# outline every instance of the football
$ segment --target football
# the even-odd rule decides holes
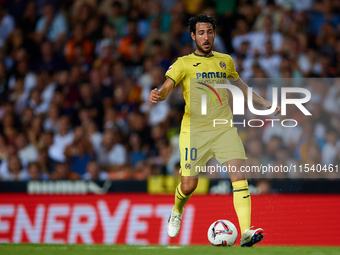
[[[237,238],[238,235],[237,230],[234,224],[227,220],[218,220],[214,222],[210,225],[210,226],[207,234],[209,242],[214,246],[232,246],[235,242]]]

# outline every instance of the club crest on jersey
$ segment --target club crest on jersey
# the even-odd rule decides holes
[[[226,65],[225,62],[221,61],[219,64],[222,69],[226,69]]]
[[[191,168],[191,164],[187,163],[186,162],[185,167],[186,169],[190,169]]]
[[[167,72],[171,71],[173,67],[171,66],[170,66],[167,71]]]

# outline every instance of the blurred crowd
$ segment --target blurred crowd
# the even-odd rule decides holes
[[[269,125],[259,128],[240,127],[239,132],[244,143],[249,165],[272,164],[339,164],[340,152],[340,79],[333,79],[340,76],[340,0],[209,0],[98,0],[0,0],[0,180],[126,180],[130,179],[145,180],[151,175],[178,174],[180,157],[178,145],[180,127],[184,106],[181,88],[177,86],[166,101],[152,104],[147,100],[150,90],[162,86],[166,69],[180,56],[189,54],[196,49],[186,26],[191,15],[203,13],[216,17],[218,21],[214,50],[232,55],[241,78],[306,78],[305,82],[295,86],[308,87],[312,94],[308,107],[314,115],[305,117],[297,108],[288,108],[287,115],[279,118],[298,120],[299,126],[292,128],[284,128],[276,121],[274,129]],[[255,84],[254,89],[266,98],[270,98],[272,87]],[[336,173],[316,172],[307,176],[335,178]],[[279,173],[280,177],[294,177],[305,178],[305,174]],[[266,176],[275,178],[275,174]]]

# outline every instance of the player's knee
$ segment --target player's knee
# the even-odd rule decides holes
[[[234,178],[230,178],[231,182],[235,182],[239,181],[248,180],[246,178],[242,177],[236,178],[238,177]]]
[[[244,180],[246,180],[246,176],[245,173],[241,172],[232,172],[234,173],[229,173],[229,175],[231,182],[239,181]]]
[[[182,183],[181,187],[182,193],[186,196],[188,196],[193,193],[197,186],[197,183],[191,182],[193,183],[188,183],[184,184]]]

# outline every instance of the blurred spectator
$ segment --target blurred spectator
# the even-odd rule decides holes
[[[239,51],[240,48],[242,43],[245,42],[250,42],[251,40],[251,34],[249,30],[249,27],[245,19],[238,19],[236,22],[236,27],[232,34],[233,39],[232,40],[232,45],[235,51]]]
[[[80,99],[79,85],[84,78],[86,79],[87,67],[86,70],[82,70],[82,65],[75,65],[71,66],[69,75],[68,79],[61,90],[63,96],[65,101],[64,103],[65,104],[60,106],[64,108],[66,114],[70,115],[73,114],[75,106],[76,106]]]
[[[151,168],[149,164],[147,162],[143,161],[140,161],[135,165],[133,173],[133,178],[136,180],[146,180],[150,174],[151,172]]]
[[[81,175],[85,174],[86,167],[87,163],[94,159],[95,155],[91,145],[86,141],[80,140],[73,143],[68,147],[65,150],[65,155],[70,161],[70,163],[72,171],[77,173]]]
[[[335,78],[334,83],[330,89],[329,90],[324,101],[323,102],[323,106],[326,111],[330,113],[335,115],[339,115],[340,113],[340,79],[336,79]]]
[[[151,133],[151,141],[147,144],[150,146],[149,151],[149,156],[153,157],[155,156],[159,156],[160,152],[160,147],[164,144],[166,143],[166,131],[162,124],[152,126],[150,133]]]
[[[2,180],[7,181],[25,181],[29,179],[29,175],[27,171],[23,166],[18,156],[16,155],[10,155],[8,158],[8,162],[7,166],[2,172],[2,177],[1,175]]]
[[[36,12],[36,3],[33,1],[29,1],[26,6],[26,8],[22,16],[21,15],[21,19],[20,23],[24,33],[25,33],[28,38],[34,39],[36,24],[38,20],[38,16]]]
[[[80,88],[80,109],[86,109],[88,110],[90,119],[98,121],[100,121],[101,114],[103,110],[102,105],[99,98],[94,95],[92,86],[88,83],[83,83]]]
[[[0,62],[0,99],[3,100],[7,97],[6,96],[8,85],[8,76],[7,69],[6,65],[3,60],[1,61]],[[1,52],[1,48],[0,50]]]
[[[128,22],[128,30],[127,35],[121,38],[118,48],[118,52],[119,52],[124,61],[128,63],[133,60],[134,57],[138,57],[140,58],[143,56],[144,52],[144,42],[142,38],[138,35],[137,27],[137,23],[132,20]]]
[[[303,74],[308,77],[311,74],[320,74],[322,69],[321,65],[318,61],[317,56],[318,58],[316,50],[312,48],[309,48],[306,53],[302,53],[299,55],[298,62],[299,67]]]
[[[71,170],[76,173],[77,173],[82,176],[84,173],[85,175],[86,167],[87,163],[95,159],[95,153],[92,147],[92,145],[88,139],[86,139],[85,134],[83,130],[83,127],[79,126],[75,128],[73,142],[65,148],[64,154],[69,162],[70,162]]]
[[[37,146],[38,149],[41,150],[48,148],[53,144],[53,133],[51,132],[44,132],[39,135],[39,138]]]
[[[31,39],[25,36],[23,29],[19,27],[16,27],[11,33],[8,37],[5,45],[7,53],[11,58],[12,59],[17,61],[16,72],[21,72],[22,67],[19,67],[19,63],[23,61],[28,61],[31,63],[36,60],[37,55],[32,53],[37,51],[38,47],[36,43]],[[27,73],[28,69],[28,66],[26,66],[25,70]]]
[[[266,145],[266,154],[272,162],[276,160],[276,153],[282,145],[282,139],[279,138],[281,137],[276,136],[272,136]]]
[[[116,110],[110,107],[111,108],[106,108],[104,113],[104,117],[103,124],[104,129],[109,129],[117,131],[119,129],[117,115]]]
[[[152,140],[151,135],[152,137],[150,125],[149,127],[147,124],[146,117],[143,113],[137,112],[133,112],[135,113],[130,113],[128,116],[128,124],[130,129],[129,131],[130,133],[135,132],[139,134],[139,135],[142,139],[142,143],[144,144],[151,145],[153,141]]]
[[[150,126],[156,125],[160,123],[166,119],[170,109],[168,102],[170,100],[168,99],[165,100],[160,102],[156,104],[153,104],[148,101],[147,101],[143,104],[141,108],[143,112],[148,112],[149,114],[149,122]],[[151,89],[158,88],[160,88],[162,84],[164,81],[164,75],[163,77],[164,71],[160,68],[154,68],[151,72],[152,83],[151,84]]]
[[[8,83],[10,89],[15,89],[16,83],[16,79],[20,77],[23,79],[23,88],[26,95],[29,95],[30,91],[35,87],[37,82],[37,78],[35,74],[29,70],[29,65],[28,61],[25,60],[18,62],[16,68],[16,72],[12,75],[10,77]]]
[[[65,162],[66,158],[64,154],[64,151],[67,145],[71,144],[73,140],[73,132],[69,130],[69,117],[67,116],[61,116],[58,121],[59,127],[59,131],[54,135],[53,142],[52,146],[50,147],[48,152],[50,157],[54,160],[58,162]]]
[[[63,56],[55,52],[55,48],[51,42],[46,40],[46,41],[41,42],[40,47],[41,57],[37,61],[34,66],[34,69],[39,72],[46,70],[49,71],[57,71],[61,70],[68,69],[68,66]]]
[[[266,179],[260,179],[262,180],[258,180],[256,184],[257,193],[262,194],[267,194],[271,192],[271,186],[270,181],[269,181]]]
[[[23,112],[21,116],[21,120],[22,130],[26,132],[28,132],[28,130],[30,127],[32,121],[34,117],[34,114],[33,109],[29,108],[31,107],[26,107]]]
[[[97,5],[96,1],[91,1],[93,0],[88,1],[78,0],[79,1],[74,1],[73,9],[73,13],[72,18],[73,18],[72,23],[74,24],[81,23],[85,25],[88,21],[89,22],[92,17],[95,16],[95,11],[97,7]]]
[[[138,78],[137,76],[138,81],[137,81],[140,86],[141,86],[142,90],[142,96],[141,94],[142,101],[148,101],[149,92],[151,91],[152,85],[152,81],[153,81],[152,77],[151,72],[154,66],[153,59],[152,57],[148,57],[147,59],[146,57],[143,63],[143,72]]]
[[[38,181],[47,180],[49,179],[49,175],[45,173],[42,173],[42,170],[40,164],[36,162],[32,162],[28,164],[28,168],[29,180],[32,181]]]
[[[122,166],[122,165],[126,164],[127,160],[126,154],[126,150],[123,145],[117,142],[118,138],[117,139],[117,134],[112,131],[113,130],[105,130],[101,144],[100,150],[100,154],[98,156],[99,165],[108,170],[110,170],[114,169],[118,166]]]
[[[55,105],[51,105],[50,107],[47,115],[46,118],[43,123],[43,127],[45,131],[49,131],[54,133],[58,131],[58,120],[60,112],[59,113],[59,108]]]
[[[107,97],[111,97],[112,95],[112,88],[103,85],[103,79],[101,76],[100,70],[98,69],[92,69],[89,76],[91,85],[93,89],[93,93],[96,98],[101,101],[102,100]]]
[[[311,31],[315,34],[318,34],[322,27],[325,22],[330,22],[334,28],[338,28],[337,27],[340,23],[340,15],[333,12],[332,2],[334,1],[328,0],[324,0],[322,1],[316,2],[315,7],[315,12],[311,12],[310,23],[310,27]]]
[[[105,47],[111,43],[112,43],[113,46],[115,46],[115,42],[117,37],[116,30],[114,26],[110,24],[107,23],[103,25],[102,32],[102,39],[100,39],[97,43],[96,47],[95,52],[99,57],[102,57],[104,54],[104,47]]]
[[[11,33],[15,26],[15,22],[13,18],[10,14],[8,14],[6,9],[4,8],[3,3],[1,3],[0,8],[0,46],[3,46],[9,34]]]
[[[259,59],[259,63],[262,69],[266,72],[266,76],[269,77],[276,77],[278,74],[282,59],[278,54],[274,54],[273,46],[271,41],[267,41],[265,44],[265,53]]]
[[[87,63],[91,63],[92,60],[93,62],[93,56],[92,56],[94,48],[92,42],[84,37],[84,31],[83,24],[81,23],[77,23],[73,28],[73,39],[70,40],[66,43],[65,48],[65,56],[68,62],[71,64],[79,63],[79,59],[78,61],[77,56],[76,48],[79,47],[82,51],[82,53],[84,57],[84,62]]]
[[[15,119],[13,115],[9,113],[4,116],[2,123],[2,131],[5,136],[8,143],[13,144],[17,133],[17,129],[15,126]]]
[[[18,151],[18,155],[28,163],[33,162],[38,160],[38,152],[35,146],[30,144],[29,145],[26,137],[25,134],[21,133],[19,133],[16,138],[15,143],[16,147]]]
[[[37,147],[38,143],[38,139],[42,132],[43,131],[42,126],[42,120],[41,116],[38,115],[34,117],[31,122],[29,128],[27,132],[27,134],[30,144],[31,144]]]
[[[192,40],[189,32],[185,29],[181,20],[174,19],[171,25],[169,33],[170,44],[171,56],[173,58],[175,58],[175,56],[179,56],[181,52],[181,48],[188,43],[192,43]]]
[[[322,150],[322,163],[325,164],[329,165],[330,164],[334,164],[339,153],[340,149],[340,142],[339,137],[336,131],[334,130],[329,130],[326,135],[326,139],[327,143],[324,146]]]
[[[262,11],[258,16],[255,22],[254,27],[255,30],[260,30],[264,25],[266,18],[266,17],[270,16],[272,19],[273,24],[273,28],[274,30],[278,30],[279,28],[280,22],[282,18],[282,9],[277,6],[275,0],[265,0],[265,6],[262,6]]]
[[[4,136],[0,135],[0,163],[5,160],[6,160],[7,156],[7,145],[6,140]]]
[[[276,52],[280,50],[282,46],[283,40],[281,33],[277,32],[273,27],[273,20],[271,16],[266,16],[264,19],[263,30],[261,31],[256,32],[252,35],[251,46],[252,52],[254,55],[256,51],[263,53],[265,52],[265,48],[263,46],[267,41],[271,41],[272,42],[273,50]]]
[[[108,20],[110,24],[112,24],[115,28],[117,32],[117,36],[118,38],[122,37],[123,33],[123,30],[127,22],[127,20],[126,16],[123,15],[122,3],[119,1],[115,1],[112,3],[111,12],[111,13]]]
[[[295,144],[299,140],[302,133],[302,128],[298,125],[294,127],[291,127],[288,129],[283,126],[282,126],[280,122],[274,121],[272,125],[272,123],[266,126],[266,128],[264,129],[262,138],[264,143],[267,144],[272,137],[276,136],[282,139],[284,144],[286,145],[290,145],[291,143]],[[282,119],[284,119],[284,116],[281,116]]]
[[[108,179],[108,176],[106,172],[100,170],[98,163],[95,161],[91,161],[87,163],[86,169],[86,173],[84,175],[83,173],[82,179],[86,180],[97,181],[103,181]]]
[[[80,176],[77,174],[71,171],[69,167],[66,163],[57,163],[55,167],[55,171],[51,174],[51,180],[76,180],[80,179]]]
[[[246,146],[247,150],[247,158],[248,156],[247,164],[252,165],[264,165],[269,163],[269,159],[266,157],[266,153],[264,153],[264,151],[263,146],[261,142],[258,138],[255,138],[248,140]]]
[[[86,131],[89,138],[91,142],[92,146],[96,153],[96,155],[99,155],[100,151],[100,148],[102,140],[102,133],[101,133],[97,130],[97,126],[95,122],[93,121],[90,121],[86,127]]]
[[[54,80],[53,75],[54,73],[51,71],[43,71],[40,76],[42,89],[41,97],[42,101],[43,104],[46,105],[46,108],[49,108],[50,103],[53,97],[54,92],[57,86],[57,85]],[[48,111],[44,112],[45,113]]]
[[[38,114],[47,112],[48,110],[48,105],[43,103],[41,96],[41,93],[39,89],[33,89],[30,94],[30,99],[29,97],[28,105],[34,112],[34,114]]]
[[[13,102],[16,114],[20,114],[23,113],[23,112],[26,107],[28,99],[28,94],[25,93],[24,86],[24,81],[23,77],[17,76],[15,79],[15,86],[14,91],[13,93],[9,95],[9,100]]]
[[[55,171],[55,166],[56,162],[49,157],[48,153],[48,149],[44,147],[41,147],[39,150],[39,162],[38,162],[41,168],[42,173],[46,175],[48,175]]]
[[[112,39],[106,38],[105,38],[98,43],[97,48],[97,54],[99,57],[99,58],[96,63],[96,64],[101,65],[99,64],[107,63],[111,64],[115,62],[115,56],[117,55],[115,51],[115,45]]]
[[[132,133],[129,138],[130,154],[130,165],[133,167],[135,167],[138,162],[146,159],[146,154],[143,150],[143,146],[142,141],[138,134],[136,133]],[[144,149],[145,151],[145,148]]]
[[[37,31],[36,40],[40,43],[45,37],[50,41],[55,43],[57,49],[60,49],[65,39],[66,34],[67,30],[67,25],[66,20],[63,15],[55,10],[52,4],[46,3],[43,8],[43,15],[38,21],[36,25],[36,33]]]

